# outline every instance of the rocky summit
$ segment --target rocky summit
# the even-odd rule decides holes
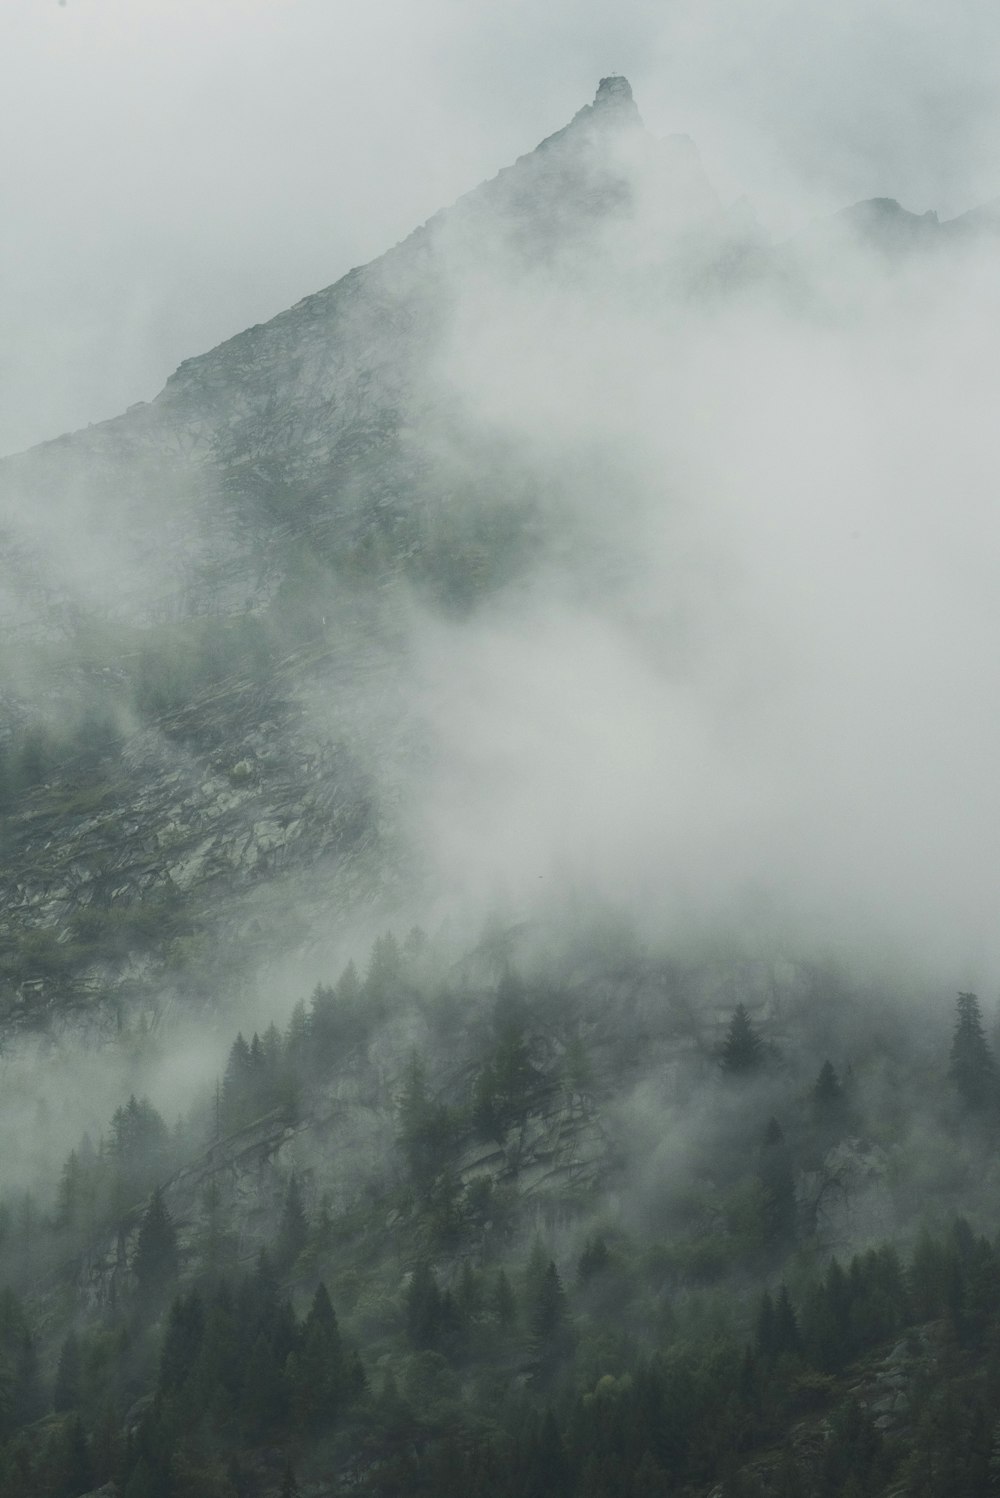
[[[370,264],[178,368],[154,401],[0,463],[0,792],[2,799],[0,1021],[5,1028],[72,1023],[108,1027],[130,1005],[145,1008],[220,989],[219,940],[241,961],[305,940],[330,909],[393,908],[419,878],[420,851],[400,825],[401,786],[422,753],[420,723],[407,699],[414,615],[465,620],[549,565],[574,568],[595,544],[566,500],[567,480],[484,408],[463,400],[463,362],[499,353],[531,371],[516,328],[494,328],[482,354],[484,309],[536,293],[562,298],[566,330],[600,309],[712,303],[752,286],[801,297],[802,268],[794,246],[770,246],[745,205],[722,206],[686,136],[656,140],[644,127],[627,80],[609,76],[569,124]],[[891,258],[994,230],[988,211],[945,226],[880,199],[857,207],[817,235],[866,239]]]
[[[986,1498],[998,1490],[1000,1090],[993,1021],[968,989],[942,1015],[933,959],[890,951],[892,930],[949,924],[948,962],[970,970],[949,879],[906,885],[907,864],[931,864],[935,824],[975,822],[971,904],[982,908],[981,801],[954,791],[954,738],[976,744],[993,787],[981,670],[962,675],[986,560],[960,550],[993,492],[979,412],[993,349],[976,338],[995,283],[995,207],[946,223],[878,197],[775,245],[745,202],[722,202],[687,136],[652,137],[623,78],[612,75],[567,125],[375,261],[179,368],[156,400],[0,465],[0,1498],[790,1498]]]
[[[649,175],[682,224],[723,232],[721,212],[687,141],[656,142],[644,129],[625,78],[610,77],[570,124],[379,258],[272,319],[181,365],[154,401],[0,463],[0,589],[3,813],[0,1007],[5,1025],[113,1023],[122,1003],[150,1006],[179,991],[203,991],[220,922],[241,953],[260,955],[287,925],[286,912],[392,899],[411,851],[400,844],[394,811],[403,758],[418,751],[393,695],[407,669],[409,601],[448,614],[467,613],[536,564],[546,545],[537,476],[518,454],[453,410],[446,369],[449,343],[473,283],[585,272],[612,232],[624,234]]]

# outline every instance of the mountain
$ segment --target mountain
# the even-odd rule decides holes
[[[119,1000],[195,984],[199,940],[220,921],[258,959],[297,908],[299,931],[309,923],[302,910],[390,897],[405,855],[392,822],[408,728],[392,698],[407,667],[406,614],[414,594],[429,609],[463,614],[539,561],[539,478],[521,458],[452,412],[445,363],[468,284],[585,273],[612,233],[628,237],[638,198],[654,185],[674,236],[717,234],[725,219],[686,140],[654,141],[644,130],[626,80],[610,77],[569,125],[379,258],[272,319],[181,365],[155,401],[0,464],[0,617],[3,627],[4,935],[9,945],[1,1001],[7,1025],[85,1016],[100,1029],[116,1022]]]
[[[722,206],[686,137],[655,140],[644,128],[626,79],[610,77],[568,125],[377,259],[279,315],[182,364],[153,402],[0,463],[0,676],[3,833],[0,1010],[5,1028],[71,1023],[110,1033],[129,1014],[222,992],[271,956],[329,939],[329,911],[401,912],[421,886],[424,853],[412,831],[412,778],[432,751],[411,688],[417,635],[435,621],[468,622],[542,577],[560,577],[556,590],[600,601],[637,563],[629,523],[609,528],[608,493],[628,505],[631,459],[614,430],[597,456],[559,422],[578,419],[572,381],[584,377],[600,412],[641,401],[642,364],[629,347],[654,334],[672,359],[692,307],[722,308],[747,296],[815,300],[803,244],[771,248],[744,205]],[[881,199],[849,210],[829,232],[895,252],[982,231],[974,214],[947,226]],[[565,408],[533,419],[566,383]]]
[[[879,198],[772,245],[745,203],[722,204],[686,137],[652,138],[623,78],[611,77],[567,126],[368,266],[179,368],[154,402],[0,464],[0,1067],[0,1498],[274,1498],[431,1493],[441,1498],[779,1498],[783,1494],[990,1494],[996,1479],[1000,1256],[996,1248],[1000,1095],[989,1017],[968,990],[943,1017],[925,931],[949,927],[948,961],[970,933],[953,914],[992,887],[977,850],[994,777],[981,671],[967,656],[977,579],[996,600],[976,513],[985,461],[969,390],[982,401],[981,290],[992,285],[996,206],[945,223]],[[932,834],[964,823],[974,820],[971,896]],[[981,738],[988,796],[953,791]],[[904,963],[887,938],[895,918],[911,943]],[[939,884],[907,882],[940,861]]]

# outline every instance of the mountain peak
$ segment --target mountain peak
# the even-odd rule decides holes
[[[580,110],[574,120],[574,125],[585,120],[603,126],[642,126],[643,122],[633,97],[631,86],[623,75],[611,75],[600,80],[593,103]]]
[[[631,86],[623,75],[611,75],[600,80],[592,107],[596,109],[625,109],[631,111],[635,108]]]
[[[598,130],[603,135],[606,130],[643,129],[643,121],[634,100],[630,84],[623,75],[611,75],[600,80],[593,103],[583,106],[566,126],[540,143],[540,149],[546,149],[567,140],[577,142],[582,138],[592,138],[592,132]]]

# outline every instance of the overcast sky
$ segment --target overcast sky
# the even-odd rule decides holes
[[[724,197],[749,193],[763,221],[781,235],[815,214],[870,195],[894,195],[910,208],[951,214],[1000,194],[1000,5],[988,0],[756,0],[478,0],[5,0],[0,7],[0,451],[15,450],[154,396],[177,362],[274,313],[383,250],[436,210],[565,123],[609,71],[627,73],[650,129],[691,133]]]

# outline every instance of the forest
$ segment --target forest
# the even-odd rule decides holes
[[[844,998],[840,1053],[821,1054],[804,1012],[777,1017],[740,1000],[714,1029],[703,1020],[653,1129],[693,1117],[693,1133],[676,1141],[670,1190],[643,1180],[612,1120],[647,1051],[656,1070],[663,1034],[625,1032],[596,991],[504,969],[496,982],[475,984],[467,965],[443,983],[431,940],[418,931],[378,938],[362,976],[353,965],[294,1009],[285,1025],[235,1037],[218,1084],[172,1123],[144,1096],[117,1104],[100,1139],[82,1138],[47,1186],[6,1195],[0,1208],[1,1492],[5,1498],[76,1498],[96,1490],[129,1498],[259,1498],[345,1494],[488,1498],[821,1495],[985,1495],[1000,1492],[1000,1229],[991,1173],[1000,1121],[1000,1080],[978,997],[963,992],[935,1024],[909,1022],[903,1006],[879,1016],[879,1033],[845,1045],[859,1012]],[[352,1094],[387,1123],[385,1155],[362,1148],[331,1177],[331,1155],[353,1147],[321,1125],[325,1109]],[[549,1166],[574,1154],[603,1117],[608,1138],[589,1175]],[[879,1178],[858,1187],[856,1161],[884,1160]],[[555,1137],[570,1133],[576,1143],[559,1157]]]

